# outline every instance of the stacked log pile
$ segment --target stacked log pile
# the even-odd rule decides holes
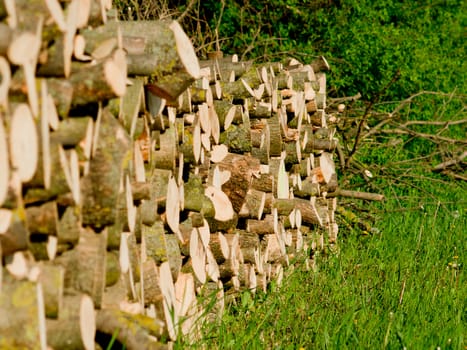
[[[209,60],[199,62],[189,39],[176,21],[120,22],[106,17],[110,1],[51,0],[0,1],[0,204],[0,348],[94,349],[113,337],[130,349],[165,348],[169,339],[196,337],[201,320],[213,321],[221,315],[227,295],[243,289],[266,291],[271,279],[281,280],[284,270],[297,255],[322,248],[325,240],[335,243],[338,229],[335,219],[337,180],[332,154],[338,143],[326,115],[326,61],[323,57],[308,65],[296,61],[254,65],[215,52]]]

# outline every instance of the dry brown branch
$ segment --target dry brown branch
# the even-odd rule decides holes
[[[467,157],[467,151],[464,151],[462,154],[455,158],[441,163],[432,168],[433,171],[439,171],[444,170],[449,167],[457,164],[463,161],[463,159]]]
[[[401,125],[394,129],[381,130],[380,133],[389,134],[410,135],[422,138],[427,139],[436,143],[441,142],[446,142],[454,144],[467,144],[467,140],[460,140],[447,137],[440,136],[440,135],[417,132],[408,128],[406,128]]]

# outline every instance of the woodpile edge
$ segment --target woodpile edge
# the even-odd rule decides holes
[[[0,348],[57,349],[96,349],[114,337],[129,349],[162,349],[178,337],[196,341],[202,322],[218,322],[227,300],[242,290],[266,290],[271,280],[279,282],[295,257],[304,256],[312,267],[312,253],[336,242],[339,227],[334,218],[339,191],[334,161],[336,115],[326,114],[326,71],[330,69],[323,56],[306,65],[293,59],[286,63],[251,64],[215,51],[207,60],[198,60],[190,40],[176,21],[122,22],[111,16],[111,1],[49,0],[0,0],[0,260]]]

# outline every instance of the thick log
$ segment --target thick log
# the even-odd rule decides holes
[[[82,182],[83,208],[83,224],[92,226],[97,228],[101,228],[114,223],[117,216],[116,203],[123,171],[128,164],[131,152],[129,137],[124,129],[107,109],[104,109],[96,132],[97,144],[95,142],[95,151],[91,160],[89,174],[83,178]]]
[[[4,281],[0,295],[0,307],[2,311],[2,317],[0,317],[0,347],[6,349],[38,349],[45,350],[47,347],[45,329],[45,323],[44,302],[41,284],[32,282],[25,280],[19,281],[10,277]]]
[[[149,259],[153,259],[158,266],[164,262],[168,261],[167,248],[165,237],[166,236],[163,221],[157,221],[150,227],[143,224],[142,231],[142,243],[141,247],[142,253],[142,260],[145,261]]]
[[[117,31],[121,30],[123,37],[140,37],[145,43],[143,52],[134,53],[130,44],[122,47],[129,52],[127,58],[129,75],[142,75],[149,76],[150,91],[156,95],[169,100],[175,100],[200,74],[199,64],[191,42],[179,24],[175,21],[149,21],[123,22],[109,22],[104,26],[92,30],[82,31],[90,50],[108,39],[115,38]]]
[[[105,230],[100,235],[88,230],[81,232],[80,240],[76,248],[63,254],[54,261],[65,268],[65,289],[79,291],[87,294],[91,297],[96,308],[100,308],[106,281],[106,255],[107,235]]]
[[[244,125],[236,125],[232,124],[220,134],[220,143],[224,144],[228,146],[230,152],[235,153],[241,153],[239,154],[250,152],[252,149],[250,130]]]
[[[116,51],[115,57],[110,57],[99,63],[94,65],[88,65],[77,71],[71,74],[69,80],[73,88],[73,94],[72,103],[75,105],[83,105],[125,95],[126,87],[126,61],[121,62],[120,56],[125,54],[120,51]]]

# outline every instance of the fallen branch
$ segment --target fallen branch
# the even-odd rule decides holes
[[[327,193],[326,197],[343,197],[359,199],[365,200],[380,201],[384,200],[384,195],[380,194],[364,192],[348,190],[339,189],[334,192]]]

